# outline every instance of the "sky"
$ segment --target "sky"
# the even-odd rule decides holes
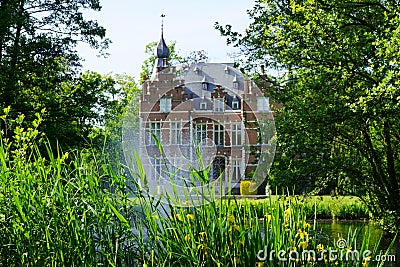
[[[78,51],[84,60],[83,65],[84,70],[90,70],[105,74],[110,73],[119,74],[126,73],[138,79],[142,63],[147,57],[144,51],[147,43],[160,40],[161,28],[161,14],[165,14],[164,23],[164,37],[167,44],[176,40],[176,47],[182,56],[188,55],[191,51],[204,50],[208,53],[210,62],[234,62],[229,54],[236,50],[226,45],[226,38],[220,35],[218,31],[214,29],[214,23],[218,21],[222,25],[228,24],[232,25],[234,30],[242,32],[250,23],[246,10],[251,9],[254,4],[253,0],[152,0],[143,1],[123,0],[101,0],[102,10],[98,12],[86,12],[87,18],[96,19],[107,31],[107,37],[111,39],[112,43],[107,51],[110,55],[106,58],[97,57],[98,52],[85,45],[78,45]]]

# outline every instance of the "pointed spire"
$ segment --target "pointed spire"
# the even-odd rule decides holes
[[[156,48],[155,54],[156,58],[163,59],[168,59],[169,55],[170,55],[170,51],[168,47],[165,42],[163,35],[163,19],[165,16],[163,13],[161,16],[162,20],[161,25],[161,37],[159,42]]]
[[[155,64],[152,75],[151,80],[152,81],[156,80],[157,74],[158,72],[163,70],[169,66],[168,61],[168,59],[170,55],[170,51],[168,47],[165,42],[163,35],[163,19],[165,16],[163,13],[161,16],[161,36],[160,40],[155,49]]]

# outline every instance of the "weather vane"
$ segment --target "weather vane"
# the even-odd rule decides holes
[[[163,32],[163,18],[167,17],[166,16],[165,14],[161,14],[160,18],[161,16],[161,23],[162,21],[161,25],[161,29]]]

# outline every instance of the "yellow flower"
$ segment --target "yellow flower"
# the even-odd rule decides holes
[[[297,232],[298,233],[294,236],[296,237],[300,236],[302,234],[302,230],[300,229],[298,229]]]
[[[309,223],[305,222],[303,224],[303,228],[305,229],[309,229],[311,227]]]
[[[371,261],[371,256],[367,256],[369,257],[364,258],[362,262],[362,267],[367,267],[369,264],[370,259]]]
[[[240,227],[238,225],[234,224],[235,225],[231,225],[229,229],[231,232],[232,230],[233,229],[234,229],[238,231],[240,231]]]
[[[182,217],[181,214],[176,214],[176,216],[177,220],[182,221]]]
[[[285,210],[285,215],[290,215],[290,208],[289,208]]]
[[[310,256],[312,255],[309,254],[307,260],[307,262],[311,262],[314,261],[314,258]]]
[[[264,262],[257,262],[257,267],[264,267]]]
[[[320,251],[324,250],[324,245],[322,244],[318,244],[317,246],[317,250]]]
[[[188,220],[192,220],[196,217],[192,214],[187,214],[186,216]]]
[[[303,250],[307,248],[308,244],[308,242],[307,241],[303,241],[299,243],[299,249],[301,247]]]
[[[240,254],[239,254],[237,256],[236,254],[235,260],[236,258],[236,263],[240,263]]]
[[[228,216],[227,221],[232,222],[232,224],[235,220],[235,217],[233,215],[229,215],[231,216]]]
[[[187,241],[190,241],[190,234],[187,234],[185,237],[186,242]]]
[[[204,242],[207,238],[207,233],[205,232],[201,232],[199,233],[201,241],[203,241]]]
[[[266,214],[267,222],[269,223],[271,221],[272,217],[270,214]]]

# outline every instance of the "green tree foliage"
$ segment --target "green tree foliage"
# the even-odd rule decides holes
[[[140,91],[134,77],[126,74],[117,74],[113,75],[106,75],[100,78],[104,82],[109,81],[109,88],[105,91],[107,95],[107,100],[100,113],[101,114],[100,127],[93,127],[89,136],[95,146],[99,149],[106,149],[106,154],[112,162],[120,162],[122,159],[122,124],[125,116],[129,116],[132,121],[136,121],[138,117],[138,111],[139,105],[128,105],[131,101],[139,103],[139,99]]]
[[[276,117],[281,151],[276,158],[275,170],[272,175],[276,182],[289,178],[299,181],[307,181],[319,189],[336,187],[343,192],[358,195],[363,199],[375,217],[382,219],[382,224],[392,230],[399,229],[400,221],[400,145],[400,109],[399,105],[400,95],[399,83],[400,69],[400,8],[397,1],[373,1],[317,0],[293,1],[259,0],[249,12],[252,22],[244,34],[233,31],[231,26],[216,25],[222,34],[228,37],[228,43],[241,48],[245,56],[244,66],[250,71],[261,65],[274,69],[288,70],[288,74],[268,78],[273,81],[269,91],[275,101],[285,104],[277,113]]]
[[[177,66],[183,71],[191,65],[200,62],[208,62],[209,60],[208,53],[204,50],[191,51],[187,56],[183,56],[180,52],[176,47],[176,43],[174,40],[168,47],[171,53],[169,59],[169,64],[173,66]],[[148,56],[148,57],[143,63],[141,68],[142,70],[140,75],[141,79],[141,84],[145,80],[150,78],[152,74],[154,68],[155,60],[155,55],[154,51],[157,46],[158,42],[151,42],[146,45],[145,52]]]
[[[80,64],[80,59],[76,50],[76,45],[80,42],[88,43],[92,47],[101,51],[108,46],[109,40],[105,38],[105,29],[98,25],[97,21],[86,20],[83,15],[83,10],[92,10],[99,11],[101,7],[98,0],[45,0],[30,1],[22,0],[6,0],[0,2],[0,107],[6,107],[11,106],[11,116],[16,117],[21,113],[26,115],[27,124],[35,119],[35,113],[45,108],[49,112],[43,125],[48,136],[53,140],[57,139],[66,145],[73,146],[79,143],[87,130],[84,124],[97,119],[93,107],[103,100],[98,98],[96,89],[82,81],[91,78],[83,75],[79,79],[77,74]]]

